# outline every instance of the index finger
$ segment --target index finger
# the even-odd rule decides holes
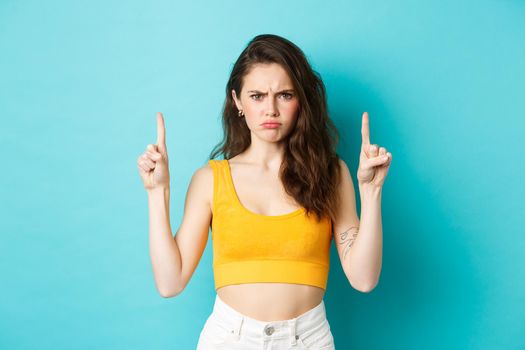
[[[165,143],[165,126],[163,117],[161,112],[157,112],[157,145],[164,145]]]
[[[369,123],[368,112],[364,112],[363,114],[362,123],[362,131],[361,129],[362,137],[362,143],[366,145],[369,145],[370,143],[370,138]]]

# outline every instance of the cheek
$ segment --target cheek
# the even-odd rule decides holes
[[[256,111],[252,110],[253,111],[247,111],[246,110],[245,115],[243,118],[245,121],[249,129],[253,129],[257,127],[258,126],[257,122],[260,118],[257,117]]]
[[[294,102],[292,103],[288,103],[285,108],[285,109],[282,110],[285,114],[289,116],[289,117],[293,122],[297,118],[299,110],[299,104],[298,102]]]
[[[262,105],[258,105],[253,103],[248,103],[244,105],[245,107],[245,115],[253,116],[257,116],[263,113],[264,111],[264,107],[263,109]]]
[[[294,115],[298,112],[299,108],[299,103],[296,99],[295,101],[289,102],[285,104],[283,108],[287,111],[288,114],[294,114]]]

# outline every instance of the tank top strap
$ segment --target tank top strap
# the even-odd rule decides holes
[[[229,178],[228,179],[229,174],[228,165],[226,160],[217,160],[213,159],[208,161],[213,170],[214,183],[213,198],[212,205],[214,209],[218,208],[223,205],[230,207],[235,206],[235,198],[231,188]]]

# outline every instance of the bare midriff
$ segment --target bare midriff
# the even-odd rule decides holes
[[[286,320],[294,318],[306,312],[319,305],[323,299],[325,290],[315,286],[298,284],[282,283],[245,283],[243,284],[228,285],[220,288],[216,291],[221,300],[240,313],[254,319],[266,322]]]

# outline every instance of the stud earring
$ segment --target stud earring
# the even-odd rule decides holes
[[[239,110],[238,112],[238,116],[241,117],[244,115],[242,110]]]

